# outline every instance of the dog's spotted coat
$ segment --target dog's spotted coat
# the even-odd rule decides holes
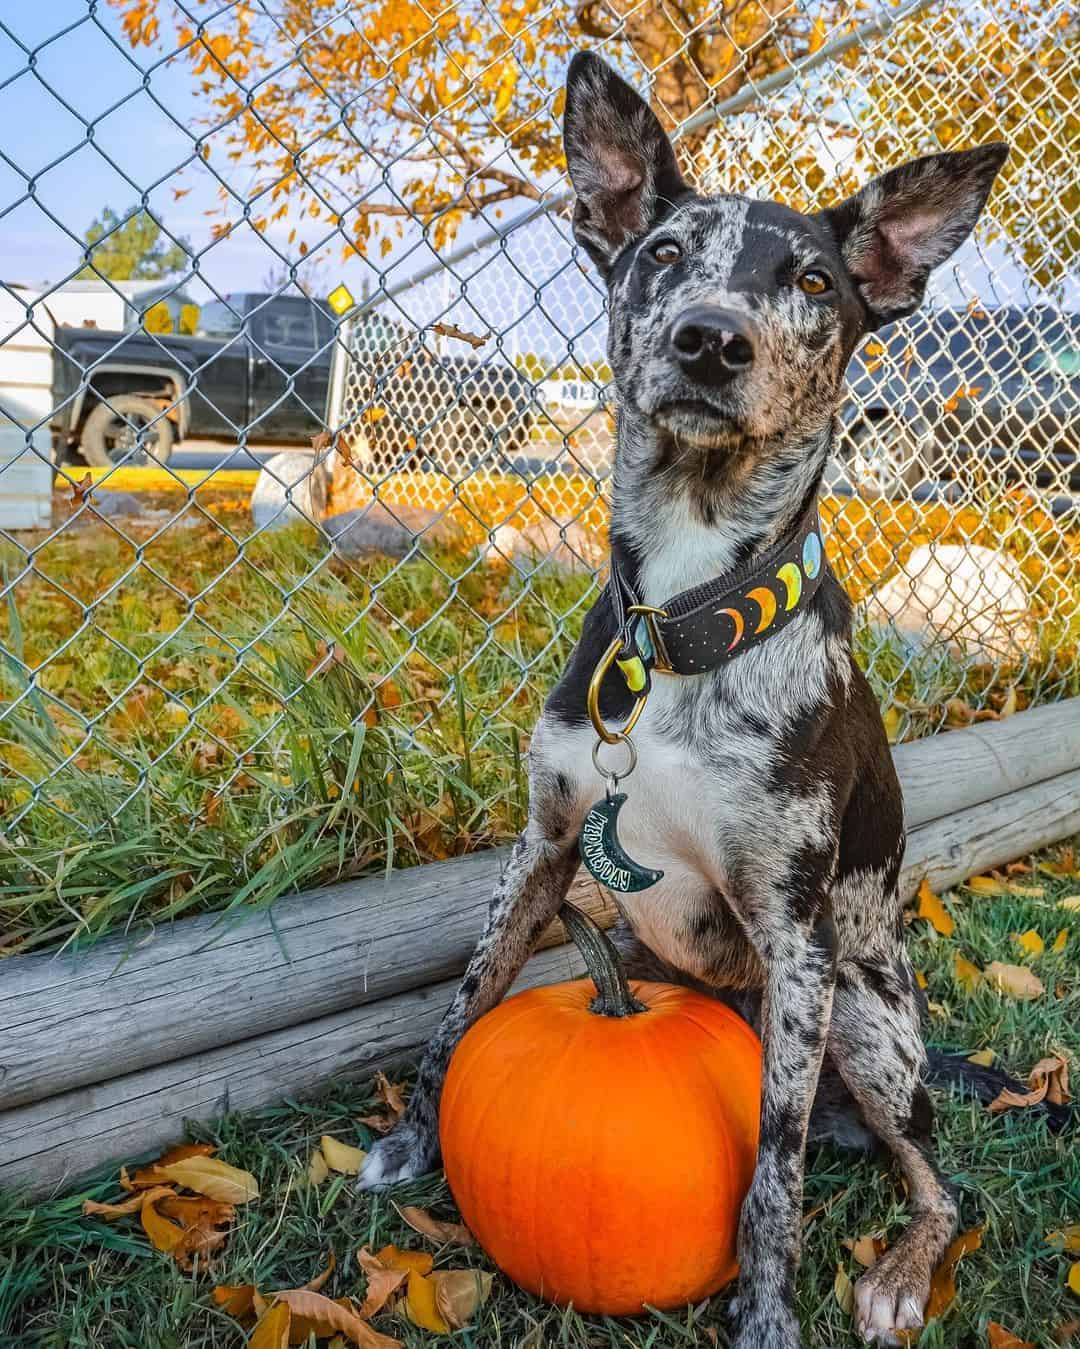
[[[891,1149],[907,1179],[913,1221],[856,1287],[857,1324],[870,1341],[921,1323],[932,1271],[954,1229],[957,1207],[934,1166],[918,993],[905,951],[897,881],[904,845],[901,796],[876,703],[851,654],[849,602],[830,575],[806,610],[772,639],[712,673],[685,679],[658,676],[634,737],[639,759],[619,825],[628,853],[665,874],[655,888],[619,897],[630,930],[622,939],[635,967],[730,991],[761,1032],[764,1051],[760,1155],[741,1219],[736,1349],[791,1349],[801,1343],[794,1306],[806,1138],[831,1122],[847,1137],[875,1134]],[[595,56],[578,56],[568,74],[565,144],[576,195],[575,234],[608,282],[610,301],[609,354],[619,396],[610,546],[625,574],[648,605],[744,563],[789,529],[821,482],[847,360],[868,330],[918,307],[930,269],[944,261],[972,228],[1006,152],[1001,145],[927,158],[885,175],[848,202],[814,216],[735,196],[701,198],[683,182],[668,140],[648,106]],[[368,1157],[362,1184],[372,1188],[423,1172],[437,1159],[437,1103],[450,1054],[467,1026],[502,997],[560,905],[578,866],[577,831],[601,787],[589,760],[594,738],[585,711],[586,682],[615,629],[604,599],[592,611],[564,676],[548,700],[530,746],[531,815],[493,899],[484,936],[422,1066],[406,1118]],[[627,714],[630,698],[616,673],[605,682],[600,705],[609,722]]]

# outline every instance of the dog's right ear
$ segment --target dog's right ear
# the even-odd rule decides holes
[[[575,55],[568,70],[563,135],[569,174],[577,197],[573,218],[574,235],[605,277],[617,255],[627,243],[649,231],[689,189],[680,174],[670,141],[648,104],[598,56],[586,52]]]

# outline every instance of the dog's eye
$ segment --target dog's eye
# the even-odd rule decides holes
[[[651,255],[656,262],[666,266],[679,262],[683,256],[681,248],[674,241],[666,240],[654,245],[651,251]]]
[[[798,284],[805,294],[816,296],[820,295],[831,289],[831,281],[826,273],[816,270],[809,270],[801,275],[798,279]]]

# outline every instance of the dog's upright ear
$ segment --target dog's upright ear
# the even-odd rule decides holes
[[[605,276],[618,253],[629,242],[650,230],[689,189],[681,176],[670,141],[649,105],[597,55],[586,52],[574,56],[568,70],[563,135],[569,174],[577,197],[573,218],[574,235]]]
[[[913,160],[878,177],[845,202],[820,214],[838,243],[845,262],[868,309],[870,328],[913,313],[922,301],[930,271],[948,259],[971,232],[985,204],[996,175],[1008,155],[1008,145],[993,143],[966,151],[941,153]]]

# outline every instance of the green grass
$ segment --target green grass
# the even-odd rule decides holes
[[[91,942],[112,929],[237,905],[260,908],[286,893],[368,871],[432,860],[509,840],[523,824],[526,801],[523,753],[543,698],[557,678],[597,591],[593,576],[547,568],[530,581],[465,551],[430,546],[409,562],[343,563],[303,526],[244,541],[249,525],[242,504],[200,498],[169,526],[66,530],[31,554],[10,542],[0,543],[0,576],[12,585],[0,612],[0,955]],[[894,740],[922,735],[942,725],[950,699],[994,708],[1016,682],[1020,705],[1077,692],[1076,615],[1048,590],[1063,617],[1041,656],[1015,671],[963,668],[939,649],[914,653],[877,628],[857,634],[856,655],[869,668]],[[833,531],[855,590],[863,590],[901,541],[860,516]],[[935,536],[953,525],[913,517],[893,524]],[[346,660],[320,662],[332,645]],[[1051,531],[1047,563],[1062,539]]]
[[[13,1195],[0,1195],[0,1347],[17,1349],[233,1349],[245,1336],[210,1301],[213,1282],[254,1282],[264,1289],[296,1286],[320,1271],[331,1248],[339,1265],[326,1291],[335,1296],[363,1291],[353,1253],[361,1244],[423,1245],[399,1220],[385,1195],[355,1199],[340,1180],[313,1191],[304,1184],[305,1159],[323,1131],[367,1146],[372,1137],[354,1120],[373,1106],[369,1086],[342,1084],[315,1102],[228,1116],[192,1134],[218,1143],[222,1158],[256,1173],[262,1197],[242,1211],[215,1274],[181,1275],[167,1258],[151,1251],[136,1221],[103,1222],[80,1217],[81,1198],[115,1194],[115,1170],[68,1195],[32,1205]],[[1080,1221],[1080,1156],[1074,1132],[1054,1137],[1034,1111],[998,1117],[959,1095],[936,1091],[941,1162],[960,1193],[962,1228],[987,1224],[982,1248],[960,1264],[958,1299],[943,1320],[928,1327],[919,1344],[936,1349],[986,1345],[986,1322],[994,1320],[1043,1349],[1054,1346],[1053,1328],[1080,1314],[1080,1300],[1065,1287],[1070,1259],[1045,1242],[1047,1232]],[[1080,916],[1057,907],[1060,897],[1080,889],[1080,879],[1038,876],[1042,897],[980,896],[962,889],[946,899],[957,925],[953,938],[940,938],[918,919],[909,930],[910,951],[940,1011],[929,1024],[931,1042],[952,1049],[993,1048],[1020,1075],[1050,1049],[1076,1050],[1080,1013]],[[799,1285],[799,1312],[808,1346],[853,1347],[859,1342],[832,1292],[837,1266],[858,1274],[843,1239],[882,1233],[892,1242],[907,1218],[898,1174],[883,1161],[825,1148],[813,1150],[808,1160],[804,1260]],[[724,1294],[686,1312],[618,1322],[555,1310],[500,1279],[476,1326],[453,1337],[469,1349],[529,1344],[594,1349],[678,1349],[687,1344],[709,1345],[709,1328],[726,1344]],[[1063,926],[1070,935],[1064,952],[1046,952],[1034,965],[1048,991],[1034,1003],[1011,1002],[985,986],[967,996],[954,980],[953,961],[958,950],[978,964],[1019,959],[1011,935],[1034,927],[1049,945]],[[395,1191],[395,1199],[454,1213],[445,1181],[438,1174]],[[385,1314],[376,1325],[411,1346],[432,1345],[438,1338]],[[662,1143],[666,1105],[661,1093],[634,1108],[656,1111],[655,1138]],[[485,1261],[457,1250],[440,1253],[439,1265]]]

